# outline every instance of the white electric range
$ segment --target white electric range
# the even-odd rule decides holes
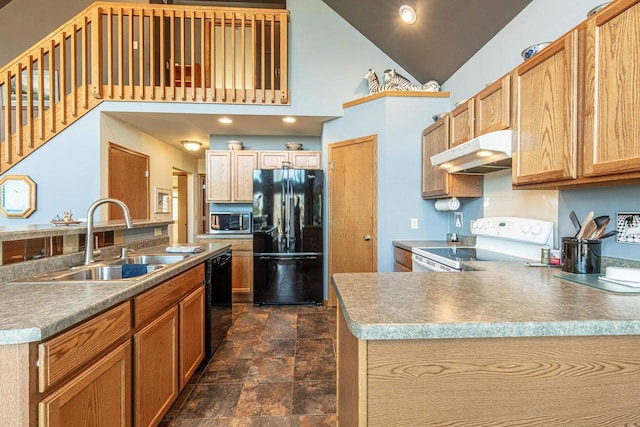
[[[451,245],[447,247],[413,247],[412,252],[412,271],[424,271],[457,272],[462,271],[462,263],[466,261],[521,261],[525,262],[540,261],[542,247],[553,247],[553,222],[526,218],[510,217],[492,217],[478,219],[472,223],[471,233],[476,236],[476,246],[469,246]]]

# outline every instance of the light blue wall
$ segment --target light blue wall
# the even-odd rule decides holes
[[[393,240],[443,239],[447,228],[447,217],[436,212],[432,202],[421,200],[421,175],[422,159],[421,132],[432,123],[432,115],[440,111],[449,104],[448,98],[431,98],[385,97],[345,109],[344,117],[325,123],[322,137],[324,150],[328,154],[328,144],[374,134],[378,135],[378,209],[377,213],[378,219],[378,271],[393,271]],[[419,228],[415,230],[410,229],[410,218],[418,218]]]
[[[47,224],[57,215],[62,216],[64,211],[71,209],[74,218],[85,217],[87,206],[100,197],[100,131],[98,126],[100,114],[98,110],[94,110],[62,132],[60,136],[49,142],[12,168],[7,174],[28,175],[37,184],[37,209],[29,218],[21,219],[0,217],[0,226],[9,226],[31,224]]]
[[[640,185],[629,185],[627,186],[607,187],[590,189],[572,190],[564,190],[560,192],[559,201],[559,231],[561,237],[575,235],[574,228],[569,218],[569,214],[573,209],[580,220],[591,210],[595,211],[595,216],[609,215],[612,220],[606,230],[615,230],[616,212],[635,212],[640,213]],[[615,236],[602,241],[602,255],[626,259],[640,260],[640,245],[636,244],[617,243]]]

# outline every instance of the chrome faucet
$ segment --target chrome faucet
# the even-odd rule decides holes
[[[128,207],[120,200],[113,198],[103,198],[94,202],[89,206],[87,214],[87,225],[86,246],[84,260],[84,265],[88,265],[94,262],[93,255],[94,257],[94,241],[93,236],[94,220],[93,218],[95,210],[101,205],[107,203],[113,203],[121,207],[123,211],[127,228],[132,228],[132,222]]]

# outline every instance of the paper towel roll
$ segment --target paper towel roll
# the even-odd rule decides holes
[[[460,205],[460,203],[458,199],[454,197],[453,198],[436,200],[435,205],[435,209],[439,211],[450,211],[459,209]]]

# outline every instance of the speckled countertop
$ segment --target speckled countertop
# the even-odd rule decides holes
[[[465,271],[458,273],[427,272],[423,273],[347,273],[335,274],[332,279],[340,305],[351,331],[357,338],[365,340],[398,339],[434,339],[457,338],[601,335],[640,335],[640,296],[608,292],[554,277],[561,269],[526,267],[522,263],[506,262],[468,262],[468,267],[479,271]]]
[[[27,283],[0,283],[0,344],[15,344],[42,340],[92,316],[129,299],[229,248],[227,244],[207,244],[204,251],[193,255],[180,262],[165,267],[135,280],[83,283],[85,282]],[[164,252],[167,244],[137,252],[136,254]]]

